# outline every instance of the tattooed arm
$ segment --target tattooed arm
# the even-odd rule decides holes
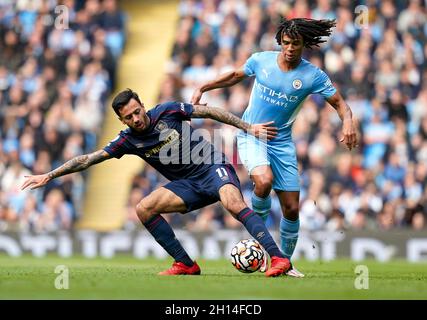
[[[49,181],[61,176],[80,171],[82,171],[93,165],[104,161],[112,157],[104,150],[99,150],[90,154],[83,155],[73,158],[54,170],[42,175],[25,176],[26,179],[21,187],[21,191],[30,186],[31,190],[41,187],[47,184]]]
[[[271,139],[275,137],[277,133],[277,128],[272,126],[274,121],[269,122],[260,124],[251,124],[247,123],[238,117],[231,113],[223,109],[202,105],[194,104],[193,107],[193,111],[190,117],[197,118],[208,118],[216,120],[223,123],[231,125],[257,137]]]

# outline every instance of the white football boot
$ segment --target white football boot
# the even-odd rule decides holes
[[[259,271],[263,273],[267,271],[269,264],[269,258],[270,260],[269,254],[264,250],[266,249],[262,248],[264,253],[264,261],[259,270]]]
[[[296,269],[292,264],[291,262],[291,268],[284,274],[291,277],[300,278],[306,277],[305,276],[305,275]]]

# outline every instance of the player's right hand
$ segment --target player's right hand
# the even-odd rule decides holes
[[[47,184],[51,179],[48,175],[49,174],[41,174],[43,175],[38,175],[24,176],[25,180],[21,187],[21,190],[23,190],[28,187],[30,187],[30,190],[32,190],[43,186]]]
[[[262,139],[266,140],[264,139],[270,140],[274,138],[277,134],[278,128],[273,126],[274,122],[275,121],[271,121],[269,122],[258,124],[251,124],[247,132],[252,135],[262,140]]]

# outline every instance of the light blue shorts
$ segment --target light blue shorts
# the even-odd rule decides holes
[[[239,156],[250,176],[253,169],[258,166],[267,165],[271,167],[274,176],[272,189],[276,190],[283,191],[300,191],[300,188],[298,168],[295,145],[292,141],[270,143],[267,143],[252,136],[244,133],[239,133],[237,136],[237,144]]]

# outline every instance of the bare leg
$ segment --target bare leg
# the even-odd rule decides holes
[[[284,217],[289,220],[294,221],[298,220],[299,218],[299,200],[300,192],[298,191],[278,191],[277,189],[276,193],[279,199],[281,206],[283,217]]]
[[[254,192],[258,197],[262,198],[266,198],[270,194],[272,186],[273,180],[273,174],[271,169],[270,166],[264,165],[263,166],[259,166],[254,168],[251,172],[250,176],[254,183],[255,183],[255,187]]]
[[[272,186],[273,180],[273,174],[270,166],[264,165],[253,168],[251,172],[251,178],[255,185],[251,201],[253,210],[262,218],[264,222],[266,221],[270,212],[271,206],[271,199],[270,194]]]

